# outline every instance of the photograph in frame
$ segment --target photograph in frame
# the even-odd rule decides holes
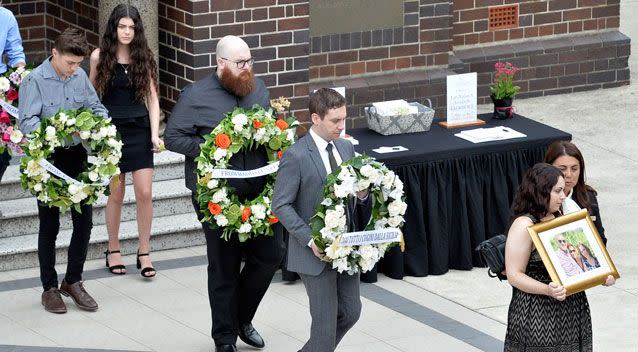
[[[553,281],[565,287],[567,296],[604,283],[608,275],[613,275],[617,280],[620,276],[586,209],[531,226],[527,230],[549,274]]]

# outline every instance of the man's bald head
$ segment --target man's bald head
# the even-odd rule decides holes
[[[218,60],[222,58],[229,59],[233,59],[237,56],[248,51],[249,53],[249,48],[246,42],[242,39],[236,36],[228,35],[219,40],[216,47],[216,57]]]

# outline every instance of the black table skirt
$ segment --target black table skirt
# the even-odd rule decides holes
[[[404,254],[398,247],[392,248],[378,264],[378,270],[390,277],[400,279],[405,275],[420,276],[445,274],[449,269],[467,270],[482,264],[473,249],[483,240],[499,233],[505,232],[509,225],[511,203],[523,174],[534,164],[542,161],[548,144],[556,140],[570,140],[572,135],[517,115],[512,119],[503,121],[491,120],[490,115],[479,116],[489,124],[481,127],[507,126],[525,134],[526,138],[474,144],[454,136],[457,132],[473,128],[444,129],[435,122],[429,132],[392,136],[384,136],[366,129],[349,130],[348,133],[358,139],[360,144],[354,148],[360,153],[366,153],[383,162],[399,176],[404,183],[407,204],[406,219],[403,229],[406,245]],[[378,154],[371,150],[377,146],[406,146],[410,151],[396,153]],[[363,281],[375,282],[377,269],[361,276]]]

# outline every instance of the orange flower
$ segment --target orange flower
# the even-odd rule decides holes
[[[282,131],[288,128],[290,126],[282,119],[278,119],[276,122],[276,126],[282,130]]]
[[[222,210],[221,206],[219,204],[210,202],[208,204],[208,208],[211,213],[211,214],[216,215],[220,214]]]
[[[245,222],[247,221],[250,216],[251,212],[250,207],[245,207],[242,211],[242,221]]]
[[[275,224],[275,223],[279,222],[278,218],[274,216],[268,218],[268,222],[271,224]]]
[[[231,144],[231,140],[229,136],[223,133],[221,133],[217,135],[215,139],[215,144],[219,147],[223,149],[227,149],[230,145]]]
[[[279,150],[277,153],[278,160],[279,159],[281,159],[283,154],[282,151],[283,150]]]
[[[254,120],[253,123],[255,129],[258,129],[262,127],[262,123],[258,120]]]

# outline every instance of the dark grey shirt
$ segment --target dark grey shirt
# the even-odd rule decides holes
[[[246,97],[238,97],[229,92],[220,85],[216,72],[185,87],[172,111],[167,123],[164,138],[167,149],[185,155],[185,184],[192,192],[196,192],[196,164],[194,160],[200,153],[200,145],[204,140],[204,136],[209,134],[223,119],[226,113],[231,112],[236,107],[250,108],[255,104],[259,104],[265,108],[269,108],[269,93],[263,81],[257,77],[254,91]],[[253,165],[257,166],[261,162],[255,161]]]
[[[104,117],[108,117],[108,111],[101,103],[84,70],[79,68],[66,81],[60,78],[50,63],[49,57],[43,63],[32,71],[21,84],[19,104],[19,125],[23,133],[27,134],[32,132],[38,128],[42,119],[52,116],[60,109],[72,109],[87,108]]]

